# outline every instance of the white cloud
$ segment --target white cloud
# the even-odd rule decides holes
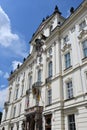
[[[6,48],[17,55],[19,55],[23,57],[25,57],[27,55],[25,51],[26,51],[26,46],[25,41],[21,38],[20,38],[18,34],[14,33],[12,33],[11,25],[10,20],[8,16],[2,8],[0,5],[0,45],[4,47],[5,48]]]
[[[12,67],[14,71],[16,69],[18,64],[20,65],[23,64],[19,61],[16,61],[16,60],[12,62]]]
[[[0,71],[0,76],[4,75],[3,74],[3,71],[1,69]]]
[[[8,72],[7,71],[4,75],[4,79],[5,77],[7,79],[9,76]]]
[[[1,89],[5,88],[6,86],[5,85],[1,85],[0,88]]]
[[[7,88],[0,90],[0,109],[3,109],[4,103],[6,101],[7,93]]]

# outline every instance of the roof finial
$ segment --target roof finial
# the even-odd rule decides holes
[[[61,16],[61,12],[59,10],[57,4],[55,7],[54,13],[59,13]]]

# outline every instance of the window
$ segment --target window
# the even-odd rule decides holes
[[[53,27],[52,24],[49,28],[49,34],[51,35]]]
[[[65,53],[65,67],[66,69],[70,67],[71,65],[70,53],[69,51],[66,55]]]
[[[21,96],[23,95],[24,86],[24,82],[22,82],[22,85]]]
[[[87,40],[86,40],[82,42],[83,48],[84,59],[86,56],[87,58]]]
[[[39,63],[43,62],[42,61],[42,57],[39,57]]]
[[[69,99],[73,97],[73,92],[72,81],[71,81],[67,83],[67,98]]]
[[[20,89],[16,88],[16,94],[15,99],[19,98],[18,97],[18,90]]]
[[[8,108],[6,108],[5,111],[5,119],[6,121],[8,110]]]
[[[27,96],[26,99],[26,108],[30,107],[29,106],[29,96]]]
[[[73,113],[72,115],[68,115],[68,120],[69,126],[69,130],[76,130],[75,123],[75,117]]]
[[[50,61],[48,65],[48,77],[52,77],[52,61]]]
[[[51,119],[52,121],[52,114],[48,114],[50,115],[46,115],[45,118],[45,126],[46,130],[51,130],[52,128],[51,129],[52,124]]]
[[[40,82],[41,82],[41,70],[38,70],[38,75],[37,79],[38,77],[37,81]]]
[[[48,91],[48,100],[47,105],[50,105],[52,102],[52,90],[50,88]]]
[[[86,25],[86,21],[85,20],[79,24],[80,30],[82,30]]]
[[[13,126],[11,126],[11,130],[13,130]]]
[[[19,130],[19,122],[15,125],[17,125],[17,130]]]
[[[21,113],[21,102],[19,105],[19,116]]]
[[[49,48],[49,52],[48,52],[51,57],[52,54],[52,48]]]
[[[69,40],[69,39],[67,34],[64,38],[64,43],[68,42]]]
[[[11,99],[11,90],[9,93],[9,103]]]
[[[13,117],[15,117],[16,109],[16,105],[13,109]]]
[[[32,87],[32,76],[30,76],[29,81],[29,88],[31,91]]]

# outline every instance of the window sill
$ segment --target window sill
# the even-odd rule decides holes
[[[87,57],[85,57],[82,59],[82,63],[83,62],[87,61]]]
[[[75,99],[75,97],[70,98],[64,100],[66,101],[69,101]]]
[[[48,107],[52,105],[52,103],[47,105],[44,107]]]
[[[70,66],[64,70],[64,72],[68,71],[73,68],[72,67],[72,66]]]

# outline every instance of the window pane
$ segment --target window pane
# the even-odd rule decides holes
[[[73,96],[73,91],[72,82],[68,82],[70,83],[67,83],[67,96],[68,98],[72,98]]]
[[[29,89],[31,89],[32,85],[32,76],[30,76],[29,81]]]
[[[39,70],[38,73],[38,77],[37,81],[40,82],[41,80],[41,70]]]
[[[83,43],[83,49],[84,57],[87,57],[87,41],[86,39]]]
[[[48,91],[48,105],[51,104],[52,100],[52,92],[50,88]]]
[[[65,56],[65,67],[68,68],[71,66],[70,53],[67,53]]]
[[[48,67],[48,77],[51,77],[52,75],[52,62],[53,61],[49,62]]]
[[[68,116],[69,129],[70,130],[76,130],[75,125],[75,119],[74,114]]]

